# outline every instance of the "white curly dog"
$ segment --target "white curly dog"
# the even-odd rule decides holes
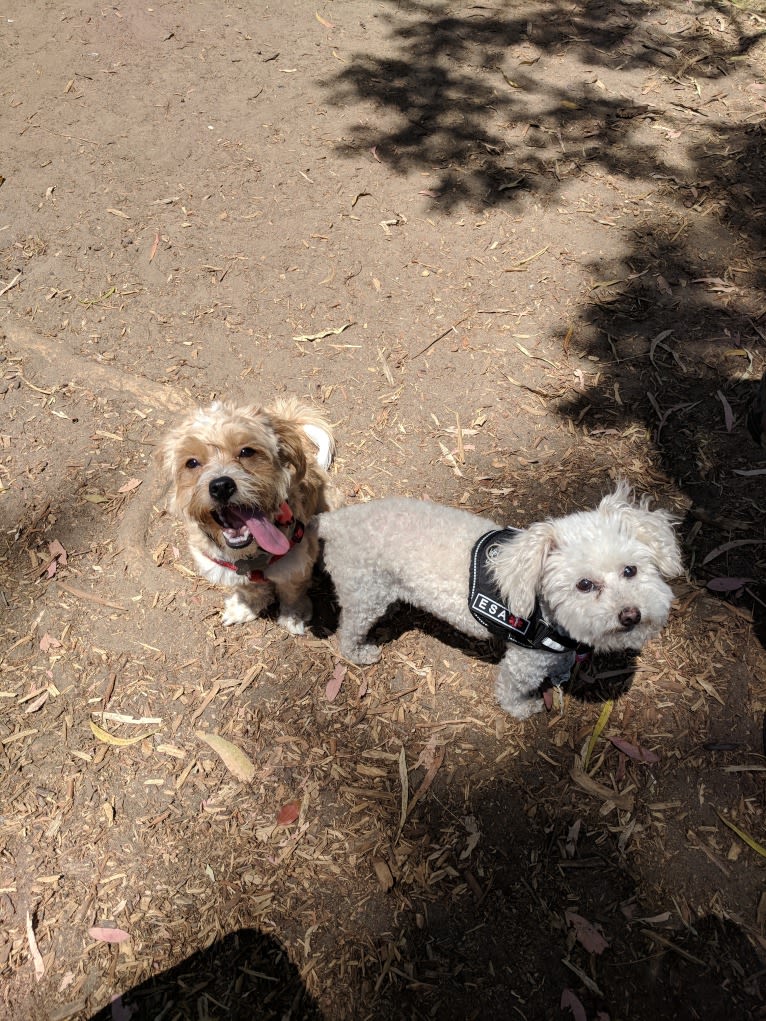
[[[339,642],[341,653],[355,664],[372,664],[380,658],[380,648],[370,642],[370,630],[392,604],[399,601],[428,611],[472,638],[488,638],[488,632],[502,636],[507,643],[495,689],[501,707],[521,720],[542,708],[539,692],[545,680],[557,685],[568,678],[578,650],[639,650],[667,621],[673,595],[665,580],[682,573],[681,555],[672,517],[666,510],[649,510],[647,496],[635,503],[628,485],[622,481],[595,509],[531,524],[525,529],[506,528],[468,512],[416,499],[389,498],[319,514],[311,524],[324,543],[324,562],[334,584],[340,605]]]

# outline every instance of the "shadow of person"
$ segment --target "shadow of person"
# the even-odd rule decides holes
[[[179,963],[115,997],[91,1017],[89,1021],[153,1021],[161,1017],[180,1019],[216,1018],[222,1021],[322,1021],[322,1014],[306,989],[296,967],[291,963],[283,946],[272,936],[255,929],[240,929],[189,956]]]

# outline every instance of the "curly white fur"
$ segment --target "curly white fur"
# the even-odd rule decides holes
[[[680,574],[683,565],[671,515],[662,510],[649,511],[647,498],[633,503],[628,485],[620,482],[614,492],[603,499],[597,509],[532,524],[504,546],[494,563],[495,577],[511,611],[529,618],[537,599],[545,619],[577,642],[589,645],[597,651],[638,649],[667,622],[673,593],[664,580]],[[341,607],[339,638],[341,653],[354,662],[364,665],[378,661],[381,649],[369,641],[371,628],[393,602],[400,601],[425,609],[473,638],[486,638],[488,633],[468,609],[469,561],[473,545],[485,532],[502,526],[470,513],[425,501],[393,498],[345,508],[319,516],[312,525],[324,542],[324,562],[333,580]],[[523,719],[541,708],[538,692],[546,679],[557,685],[567,679],[575,659],[572,651],[530,650],[509,643],[501,663],[495,692],[503,709]]]

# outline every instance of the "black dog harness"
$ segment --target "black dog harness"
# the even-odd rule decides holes
[[[537,599],[531,619],[526,619],[512,613],[502,600],[490,566],[496,558],[502,545],[518,534],[519,529],[508,527],[485,533],[475,544],[471,553],[468,606],[474,618],[493,634],[497,635],[507,641],[528,649],[545,649],[559,653],[574,650],[584,652],[587,647],[560,632],[544,618]]]

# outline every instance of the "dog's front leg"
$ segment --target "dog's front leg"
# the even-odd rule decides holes
[[[500,664],[496,685],[496,696],[501,707],[516,718],[525,719],[542,709],[543,705],[540,696],[540,689],[546,680],[557,687],[568,679],[574,662],[574,652],[555,653],[544,650],[528,650],[509,644]]]
[[[305,577],[293,577],[276,584],[279,607],[278,623],[293,635],[305,635],[306,625],[310,620],[312,613],[312,604],[307,592],[310,574]]]
[[[225,599],[222,614],[222,623],[226,626],[253,621],[270,605],[274,597],[274,591],[271,585],[249,583],[236,585],[233,591]]]
[[[318,550],[316,541],[311,535],[307,535],[302,543],[289,554],[267,569],[266,576],[275,588],[279,606],[278,623],[293,635],[303,635],[312,615],[312,604],[308,594],[314,563]]]

